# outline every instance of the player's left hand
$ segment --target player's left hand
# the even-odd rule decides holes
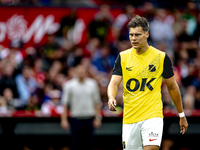
[[[182,117],[181,119],[180,117],[180,124],[179,122],[181,130],[180,133],[185,134],[185,132],[186,132],[189,125],[188,124],[186,117]]]

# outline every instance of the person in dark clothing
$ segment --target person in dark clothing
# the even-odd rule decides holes
[[[3,95],[3,91],[7,88],[11,89],[14,98],[18,98],[19,97],[16,84],[14,76],[14,70],[15,72],[14,66],[10,63],[5,63],[5,66],[3,68],[3,74],[1,79],[0,80],[0,95]]]

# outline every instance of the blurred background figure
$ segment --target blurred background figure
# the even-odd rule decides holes
[[[8,111],[6,100],[5,101],[4,97],[1,96],[0,99],[0,114],[6,114]]]
[[[47,42],[40,48],[39,53],[42,59],[44,65],[43,66],[43,70],[45,71],[49,71],[49,69],[51,66],[53,61],[62,59],[63,55],[63,51],[60,46],[57,42],[56,40],[56,36],[54,34],[50,33],[48,33],[47,36]]]
[[[114,21],[113,26],[113,30],[115,37],[119,40],[127,40],[128,42],[129,38],[129,35],[127,27],[128,22],[135,16],[134,12],[135,10],[134,6],[130,4],[127,4],[124,8],[123,13],[118,15]]]
[[[87,77],[87,70],[83,65],[80,65],[76,66],[76,78],[70,79],[72,80],[67,81],[63,87],[62,101],[64,108],[64,110],[61,116],[61,127],[64,129],[69,129],[69,122],[67,118],[68,107],[69,109],[70,107],[71,122],[72,140],[72,145],[71,149],[74,150],[85,149],[92,150],[93,138],[94,132],[94,128],[96,128],[100,127],[101,123],[101,103],[99,89],[97,84],[95,80],[92,79]]]
[[[62,114],[63,112],[63,107],[60,102],[61,92],[58,90],[52,90],[48,92],[48,96],[50,99],[43,103],[41,107],[41,110],[43,114],[47,115],[51,116],[49,115],[53,115]]]
[[[150,30],[151,34],[150,32],[151,39],[153,43],[152,44],[156,46],[157,46],[158,42],[165,42],[168,46],[172,46],[173,44],[174,37],[174,33],[172,28],[172,24],[174,21],[174,17],[171,15],[167,14],[166,10],[161,8],[157,8],[156,14],[154,18],[150,24],[149,26]]]
[[[115,57],[111,54],[110,47],[108,45],[104,44],[102,45],[101,45],[98,51],[95,51],[97,52],[93,54],[92,60],[92,64],[96,67],[99,72],[106,73],[110,73],[110,72],[112,69],[114,65],[115,59]]]
[[[12,110],[10,111],[16,110],[22,106],[20,99],[16,98],[14,98],[12,90],[8,88],[6,88],[5,90],[4,88],[3,95],[2,93],[4,100],[5,98],[8,110]]]
[[[33,73],[32,68],[28,66],[24,66],[22,70],[22,73],[17,75],[15,79],[17,86],[18,94],[19,92],[19,97],[21,101],[22,105],[22,107],[26,106],[28,101],[32,94],[36,91],[37,87],[36,81],[35,81],[33,77]]]
[[[101,43],[107,42],[111,42],[113,40],[108,38],[108,37],[111,33],[111,26],[113,22],[114,19],[110,11],[110,6],[105,4],[100,6],[100,10],[94,15],[94,19],[89,23],[88,27],[89,35],[89,39],[93,38],[97,38],[99,39]]]
[[[8,60],[3,60],[2,77],[1,75],[0,84],[0,94],[2,95],[4,90],[7,88],[9,88],[11,91],[14,98],[18,98],[19,96],[17,88],[17,85],[15,79],[15,69],[13,64]]]

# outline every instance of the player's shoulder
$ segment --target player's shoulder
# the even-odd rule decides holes
[[[129,54],[131,49],[133,48],[130,48],[125,50],[121,52],[120,51],[120,56]]]
[[[65,83],[63,85],[64,87],[73,85],[76,81],[76,78],[72,78],[72,79],[65,81]]]
[[[166,53],[152,46],[151,47],[154,52],[154,53],[158,54],[165,55]]]
[[[88,82],[94,84],[98,83],[97,82],[95,79],[87,77],[86,80]]]
[[[94,87],[98,85],[97,81],[95,79],[87,77],[85,80],[87,83],[86,84],[91,86]]]

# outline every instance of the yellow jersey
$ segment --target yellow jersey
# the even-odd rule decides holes
[[[123,124],[129,124],[134,123],[148,119],[156,117],[163,117],[163,107],[161,95],[161,86],[163,78],[169,78],[174,75],[171,62],[167,54],[151,46],[150,46],[148,50],[144,53],[140,55],[137,54],[134,48],[129,49],[124,51],[119,54],[115,62],[115,65],[113,69],[113,75],[119,75],[123,77],[123,99],[124,105],[123,120]]]

